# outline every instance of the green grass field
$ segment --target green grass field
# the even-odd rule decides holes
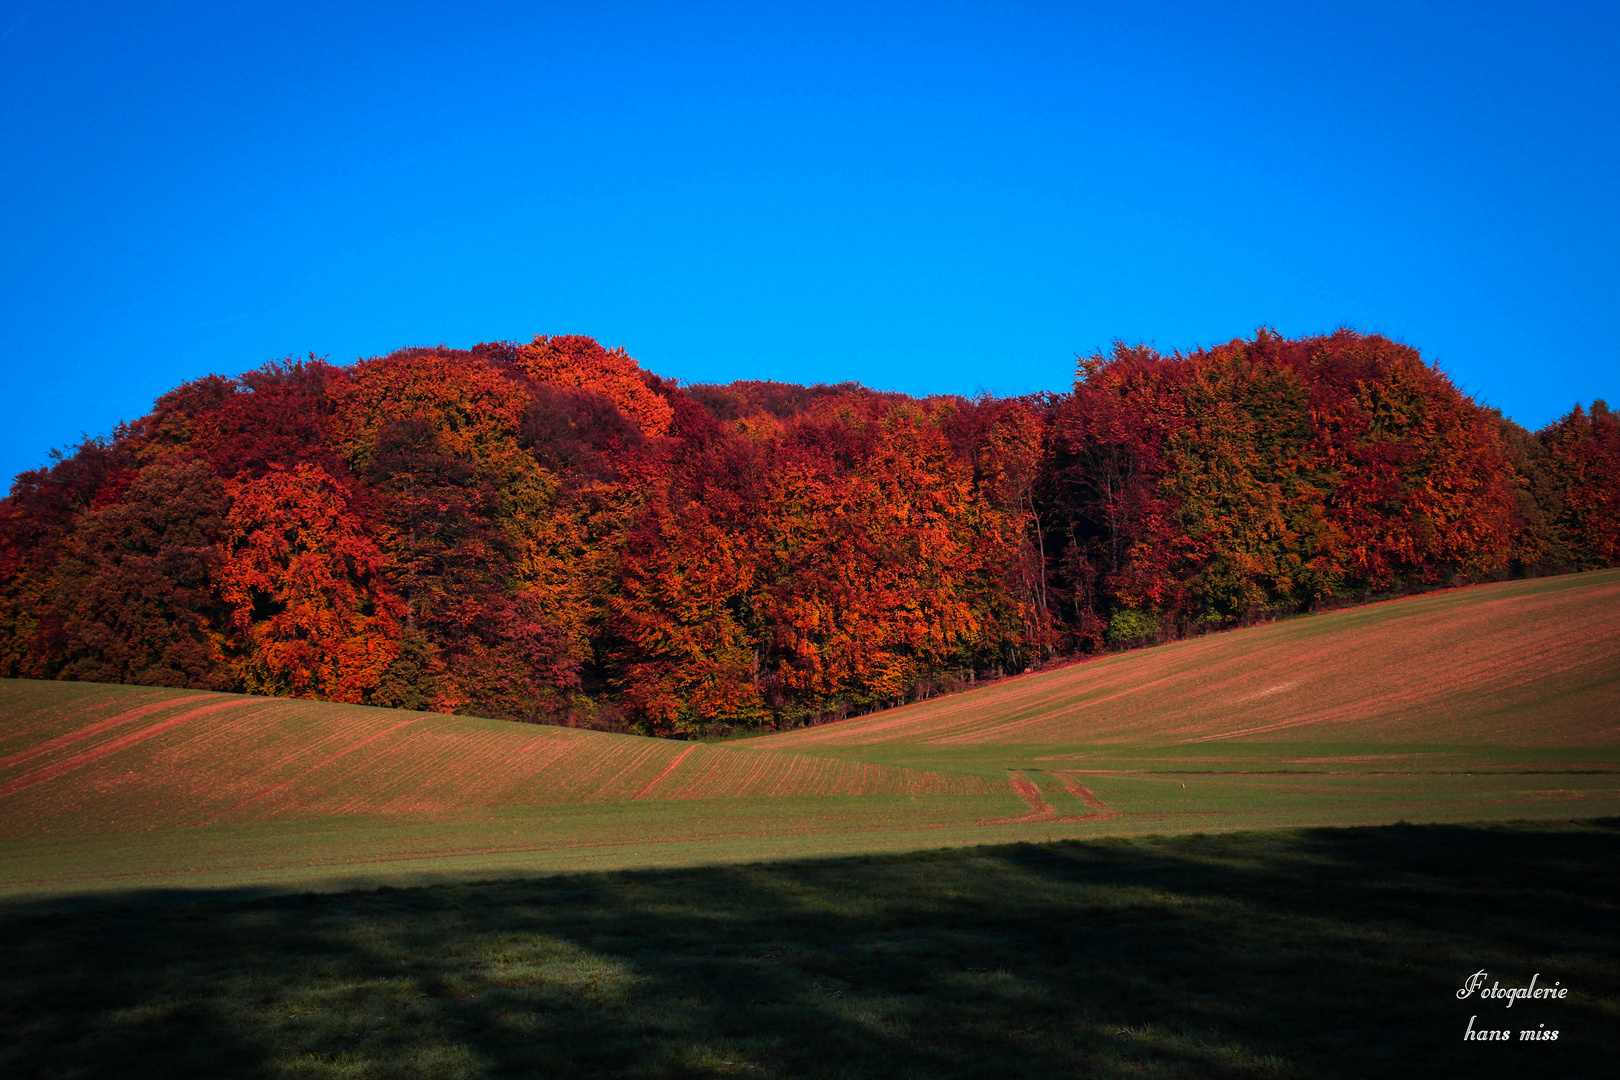
[[[235,885],[334,888],[543,872],[707,864],[1008,842],[1300,826],[1591,818],[1620,815],[1620,570],[1448,591],[1110,656],[843,723],[709,745],[323,703],[92,684],[0,680],[0,896],[35,897],[100,890]]]
[[[20,902],[0,906],[0,1074],[9,1077],[491,1078],[496,1077],[858,1078],[1143,1077],[1600,1077],[1620,1055],[1620,971],[1614,963],[1620,896],[1620,821],[1582,825],[1374,827],[1026,844],[719,867],[624,871],[304,896],[234,890]],[[1559,984],[1564,1001],[1458,1001],[1457,990],[1477,970],[1506,987]],[[1515,1033],[1508,1043],[1463,1042],[1468,1023]],[[1522,1030],[1559,1032],[1558,1042],[1519,1042]]]
[[[0,1076],[484,1077],[811,1077],[1600,1076],[1620,1054],[1620,827],[1620,571],[1448,591],[1088,661],[825,727],[704,745],[314,702],[92,684],[0,682]],[[1556,981],[1571,993],[1558,1003],[1458,1001],[1457,988],[1479,969],[1507,986]],[[1469,1021],[1515,1032],[1511,1044],[1463,1042]],[[1558,1042],[1518,1041],[1519,1030],[1559,1030]]]

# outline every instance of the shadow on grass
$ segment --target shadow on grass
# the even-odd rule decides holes
[[[676,871],[625,872],[329,895],[211,894],[8,906],[1,910],[0,1076],[486,1077],[507,1076],[830,1077],[1262,1076],[1603,1075],[1620,1056],[1620,974],[1614,962],[1620,898],[1620,821],[1562,825],[1318,830],[961,849],[919,854]],[[1564,1001],[1457,1000],[1465,977],[1481,969],[1506,986],[1558,983],[1571,991]],[[1512,1043],[1462,1041],[1471,1016],[1477,1029],[1512,1030]],[[1520,1030],[1558,1030],[1558,1041],[1520,1042]]]

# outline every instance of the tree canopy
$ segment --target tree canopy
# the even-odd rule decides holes
[[[229,689],[682,735],[809,723],[902,702],[1081,652],[1117,648],[1448,583],[1620,564],[1620,421],[1600,400],[1533,434],[1473,402],[1409,346],[1350,331],[1292,340],[1264,331],[1186,356],[1124,345],[1079,361],[1072,391],[1019,398],[910,397],[849,384],[805,387],[767,381],[681,386],[582,335],[401,351],[340,368],[312,358],[189,383],[161,397],[150,414],[18,478],[0,508],[0,675]]]

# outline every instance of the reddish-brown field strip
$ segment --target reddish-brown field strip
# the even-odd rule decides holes
[[[1056,808],[1045,801],[1037,786],[1031,782],[1020,773],[1009,772],[1008,780],[1012,788],[1026,803],[1030,808],[1030,813],[1025,817],[1030,819],[1056,817]]]
[[[1065,789],[1093,808],[1095,812],[1081,815],[1061,815],[1055,807],[1047,801],[1036,785],[1020,772],[1008,770],[1008,783],[1030,808],[1028,812],[1018,817],[985,819],[980,825],[999,825],[1042,822],[1057,823],[1096,821],[1119,817],[1118,813],[1111,810],[1089,790],[1066,779],[1060,779]]]
[[[189,721],[248,703],[248,699],[224,701],[190,710],[76,755],[65,760],[35,770],[0,786],[0,797],[8,796],[23,789],[56,777],[152,738]]]
[[[1110,808],[1088,788],[1072,779],[1072,776],[1062,773],[1053,773],[1060,781],[1066,790],[1078,798],[1087,805],[1098,811],[1107,813]]]
[[[139,706],[58,736],[0,759],[0,770],[17,766],[40,756],[72,745],[116,727],[131,723],[152,713],[180,706],[186,703],[214,696],[210,694],[196,694],[185,697],[172,698]]]
[[[632,800],[640,800],[648,794],[661,782],[677,769],[680,764],[697,748],[695,744],[684,749],[674,758],[651,780],[632,796]]]

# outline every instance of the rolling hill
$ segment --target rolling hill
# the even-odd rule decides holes
[[[0,815],[8,835],[37,837],[356,815],[413,814],[637,800],[983,792],[988,785],[972,777],[778,753],[743,753],[723,747],[492,720],[329,703],[171,690],[6,680],[0,683],[0,707],[7,720],[0,746]]]
[[[1063,669],[1004,681],[978,692],[930,701],[841,723],[759,738],[748,745],[776,750],[909,744],[952,746],[995,744],[1155,744],[1236,741],[1493,745],[1504,747],[1599,746],[1620,744],[1620,572],[1607,572],[1457,589],[1200,638],[1144,651],[1110,655]]]
[[[727,861],[796,853],[901,849],[1014,838],[1223,829],[1263,825],[1593,816],[1620,812],[1620,570],[1460,589],[1309,617],[1102,658],[836,724],[711,745],[312,701],[81,683],[0,680],[0,890],[15,894],[182,883],[316,884],[442,873],[508,874],[540,869]]]

